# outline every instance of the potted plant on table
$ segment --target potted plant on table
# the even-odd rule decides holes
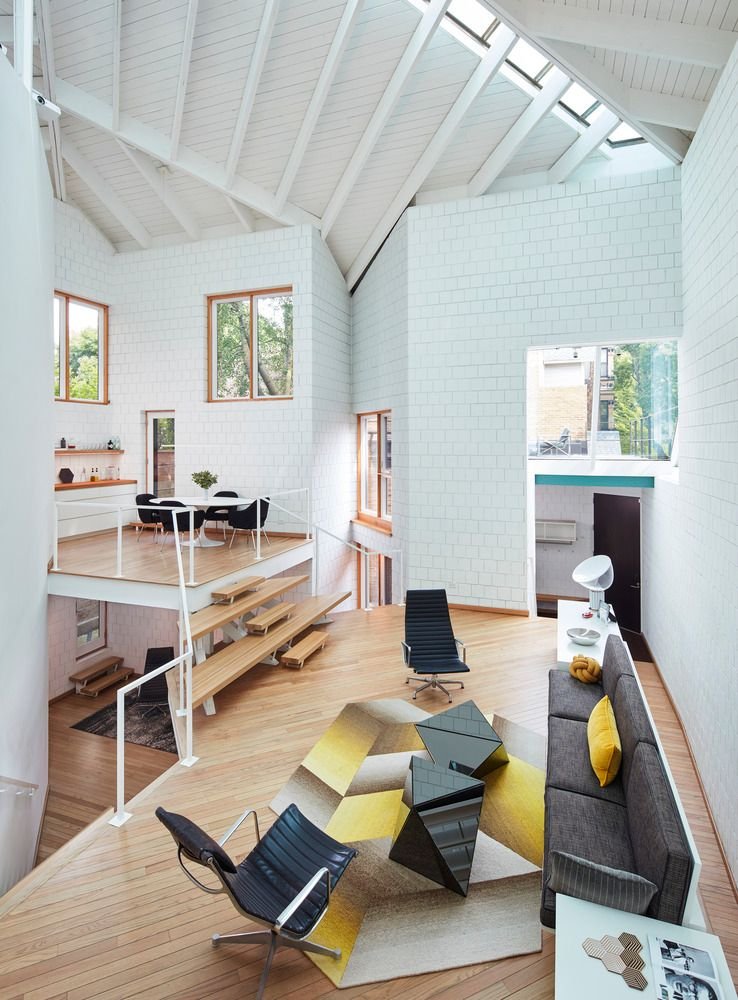
[[[206,499],[207,498],[209,489],[218,482],[218,477],[206,469],[192,474],[192,478],[193,482],[204,490]]]

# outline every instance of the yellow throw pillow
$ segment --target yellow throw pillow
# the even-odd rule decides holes
[[[604,696],[595,706],[590,715],[587,726],[587,733],[591,764],[602,788],[612,782],[619,770],[622,756],[621,744],[611,703],[608,696]]]

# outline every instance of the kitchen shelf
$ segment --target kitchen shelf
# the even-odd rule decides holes
[[[55,449],[54,454],[58,456],[61,455],[89,455],[93,454],[102,455],[116,455],[125,454],[124,450],[108,449],[88,449],[66,448],[64,449]]]
[[[138,480],[122,479],[115,480],[81,481],[67,484],[61,483],[54,483],[54,491],[63,491],[87,488],[110,487],[126,484],[136,484]]]
[[[576,521],[554,520],[542,520],[536,519],[535,526],[536,542],[541,543],[573,544],[577,540],[576,529]]]

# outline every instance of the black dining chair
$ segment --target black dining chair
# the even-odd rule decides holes
[[[188,533],[190,528],[190,512],[182,502],[176,500],[166,499],[159,501],[159,505],[162,509],[159,517],[162,528],[162,545],[167,533],[174,531],[174,519],[177,518],[177,526],[180,533]],[[195,510],[193,516],[193,525],[194,531],[198,531],[205,519],[205,512],[201,510]],[[183,508],[182,512],[175,513],[168,508]]]
[[[262,531],[267,544],[271,544],[264,527],[269,507],[269,497],[260,499],[260,511],[257,511],[258,502],[254,500],[246,509],[230,508],[228,522],[233,531],[229,547],[232,546],[237,530],[251,531],[252,543],[255,547],[255,535],[257,530]]]
[[[229,521],[230,506],[224,507],[220,507],[214,505],[207,508],[205,515],[205,522],[219,522],[223,524],[223,528],[224,540],[226,536],[226,525]],[[227,490],[217,491],[213,496],[213,500],[219,497],[238,498],[238,492]]]
[[[161,524],[158,513],[149,509],[138,509],[138,523],[134,523],[136,531],[136,537],[139,542],[140,536],[144,530],[153,530],[154,534],[154,543],[161,526]],[[135,501],[136,505],[150,505],[152,501],[157,502],[157,498],[154,494],[144,493],[136,496]]]

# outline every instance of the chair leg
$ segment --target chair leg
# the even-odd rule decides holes
[[[270,942],[273,937],[271,930],[266,930],[262,931],[258,931],[220,935],[216,933],[212,936],[211,941],[213,947],[217,947],[221,944],[244,944],[249,945]]]
[[[341,955],[341,949],[334,949],[305,940],[298,940],[282,939],[281,943],[304,952],[308,952],[338,959]]]
[[[237,528],[233,528],[233,532],[231,538],[230,544],[229,545],[229,549],[232,548],[233,542],[235,538]]]
[[[259,983],[256,1000],[262,1000],[272,962],[279,943],[277,935],[270,932],[271,940],[263,971]]]

